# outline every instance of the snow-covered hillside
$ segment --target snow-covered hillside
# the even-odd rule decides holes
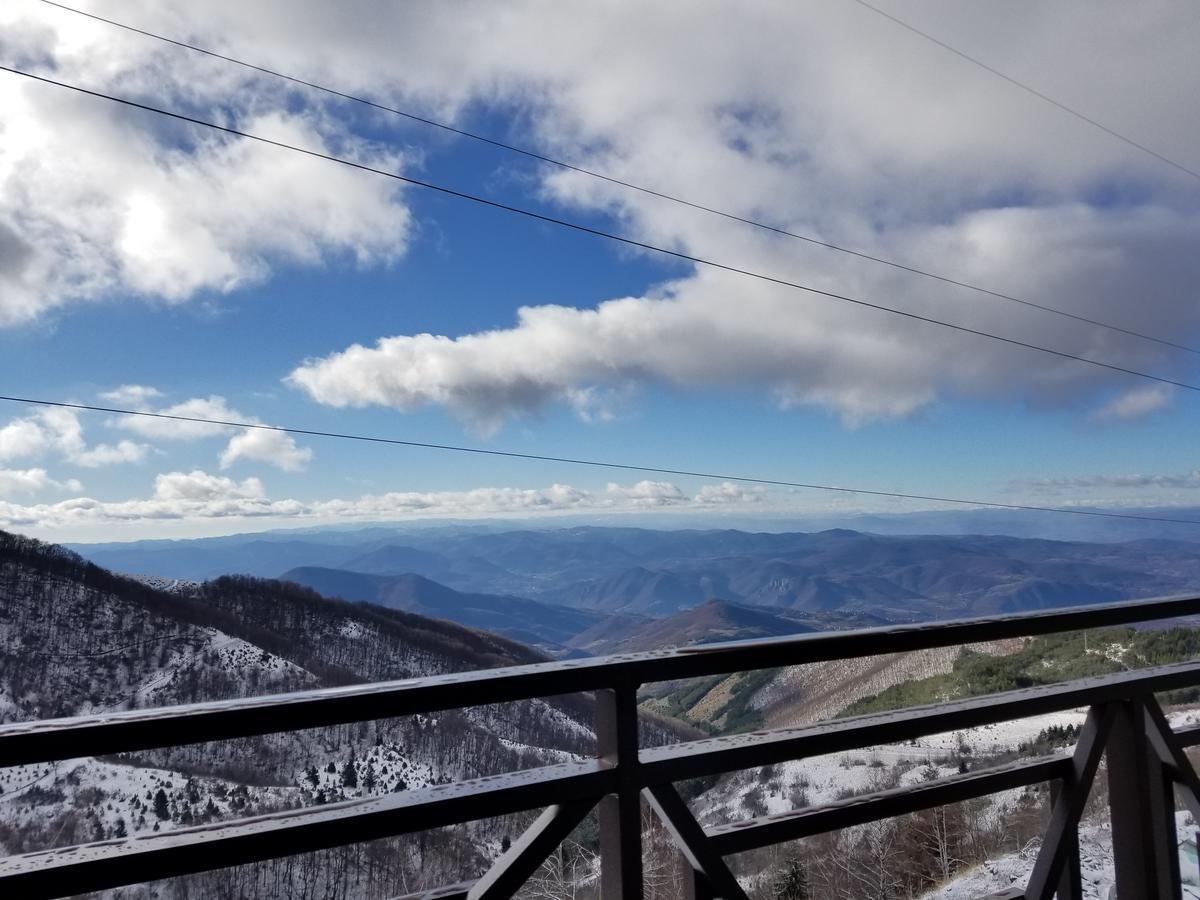
[[[91,565],[60,549],[0,533],[0,721],[15,721],[291,691],[311,687],[402,678],[537,661],[541,655],[506,639],[418,616],[329,600],[298,586],[239,577],[202,584],[121,578]],[[366,797],[570,759],[594,750],[591,707],[583,700],[540,700],[159,750],[102,759],[82,758],[0,770],[0,852],[10,854],[173,829],[265,812]],[[228,874],[197,876],[173,886],[126,890],[121,897],[228,896],[290,897],[298,878],[321,881],[320,895],[343,900],[365,896],[388,896],[460,879],[480,870],[520,828],[520,822],[495,820],[467,828],[389,842],[388,861],[363,878],[344,878],[351,860],[384,852],[384,845],[325,852],[321,865],[245,867],[234,888],[221,887]]]

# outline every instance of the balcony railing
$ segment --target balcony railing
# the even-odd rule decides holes
[[[521,812],[544,811],[479,879],[421,895],[445,898],[510,898],[564,838],[594,809],[599,808],[602,900],[629,900],[643,896],[641,805],[644,800],[669,831],[692,874],[686,883],[693,897],[746,898],[725,860],[729,855],[1028,785],[1049,783],[1053,792],[1049,824],[1026,888],[1002,895],[1009,898],[1077,900],[1082,896],[1077,828],[1101,758],[1106,756],[1117,891],[1120,899],[1179,897],[1181,888],[1175,840],[1175,789],[1200,822],[1200,782],[1183,749],[1200,742],[1200,727],[1171,731],[1154,693],[1200,685],[1200,662],[1182,663],[807,726],[716,737],[639,750],[637,691],[643,684],[1198,615],[1200,598],[1186,597],[917,625],[729,643],[557,662],[248,699],[0,726],[0,767],[208,742],[579,692],[595,692],[598,758],[215,824],[0,858],[0,897],[58,897],[260,861]],[[679,781],[1088,706],[1087,718],[1073,753],[1028,760],[718,827],[702,828],[675,787]]]

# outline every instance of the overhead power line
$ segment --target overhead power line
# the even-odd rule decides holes
[[[1200,520],[1131,514],[1087,509],[1021,504],[792,481],[571,457],[566,457],[376,436],[194,416],[13,396],[0,395],[0,401],[20,404],[207,425],[283,433],[300,436],[325,438],[558,464],[758,485],[922,501],[991,508],[1188,525],[1200,525]]]
[[[97,91],[0,64],[0,70],[92,97],[153,113],[278,148],[295,152],[486,206],[709,268],[748,277],[764,282],[843,302],[1010,345],[1199,393],[1200,386],[1016,339],[834,292],[659,246],[589,226],[385,170],[344,158],[291,144],[158,107]]]
[[[605,174],[585,167],[569,163],[516,145],[463,129],[423,116],[227,55],[193,43],[177,39],[51,0],[40,0],[49,6],[295,84],[505,150],[544,163],[760,229],[940,282],[980,293],[992,298],[1017,304],[1182,351],[1200,355],[1197,348],[981,286],[959,279],[792,231]]]
[[[861,6],[970,63],[998,77],[1044,102],[1076,118],[1118,140],[1193,178],[1200,180],[1200,172],[1176,161],[1142,143],[1127,136],[1033,87],[899,18],[863,0],[853,0]]]

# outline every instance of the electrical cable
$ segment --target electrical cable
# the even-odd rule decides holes
[[[1099,121],[1059,101],[1037,89],[962,51],[942,40],[863,0],[852,1],[918,36],[979,67],[1060,110],[1102,131],[1112,137],[1199,181],[1200,173],[1105,125]]]

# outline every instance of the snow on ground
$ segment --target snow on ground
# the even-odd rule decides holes
[[[841,754],[784,762],[764,774],[761,768],[735,774],[701,797],[699,812],[707,823],[735,821],[757,815],[782,813],[795,808],[797,799],[803,797],[808,805],[818,805],[898,784],[912,784],[933,777],[944,777],[958,772],[958,765],[950,758],[960,756],[970,759],[1012,752],[1032,741],[1048,728],[1082,725],[1087,710],[1079,709],[1041,715],[964,730],[934,734],[902,744],[873,746]],[[998,815],[1018,801],[1021,789],[995,795],[989,814]],[[1192,712],[1200,720],[1200,711]]]
[[[1021,744],[1032,742],[1041,732],[1053,727],[1080,727],[1086,718],[1086,708],[1038,715],[1006,722],[996,723],[956,732],[945,732],[920,738],[906,746],[918,747],[928,752],[949,754],[955,752],[961,747],[970,747],[972,753],[981,755],[1015,751]]]
[[[923,900],[976,900],[989,894],[1013,887],[1023,887],[1031,872],[1041,845],[1036,841],[1021,850],[977,866],[949,883],[924,895]],[[1115,896],[1111,828],[1108,822],[1080,825],[1079,836],[1083,897],[1087,900],[1113,900]],[[1179,812],[1176,816],[1177,828],[1181,834],[1195,830],[1189,813]],[[1183,884],[1184,900],[1200,900],[1200,885]],[[1195,873],[1190,873],[1192,881],[1200,880]],[[1185,882],[1190,874],[1184,871]]]
[[[560,709],[551,705],[542,698],[534,698],[528,702],[539,711],[539,715],[565,732],[590,740],[594,740],[595,734],[591,728],[568,715]]]
[[[200,582],[149,575],[130,574],[124,576],[154,589],[165,592],[183,595],[191,595],[196,593],[201,586]]]
[[[94,839],[170,829],[213,819],[223,819],[298,804],[300,792],[292,787],[252,787],[213,777],[189,777],[178,772],[79,757],[54,763],[12,767],[0,770],[0,821],[16,828],[50,822],[72,811],[91,819]],[[162,789],[166,803],[156,810],[155,797]]]
[[[347,756],[332,757],[294,774],[294,783],[286,786],[254,786],[210,776],[189,776],[176,771],[92,758],[83,758],[0,769],[0,821],[9,828],[43,834],[34,844],[54,840],[52,835],[63,830],[58,824],[73,817],[86,819],[87,829],[75,839],[101,840],[253,815],[258,813],[421,788],[439,782],[430,764],[412,761],[397,744],[381,743],[355,759]]]
[[[1174,710],[1166,712],[1166,717],[1173,728],[1178,729],[1182,727],[1200,724],[1200,707]]]
[[[353,619],[348,618],[342,621],[339,631],[342,636],[351,639],[361,639],[367,634],[366,630],[361,622]]]
[[[558,749],[541,747],[519,742],[506,738],[501,737],[497,740],[505,747],[519,752],[523,751],[538,754],[545,758],[543,765],[582,761],[584,757],[574,753]]]
[[[1042,732],[1052,728],[1081,727],[1086,718],[1087,709],[1074,709],[962,730],[928,735],[903,744],[873,746],[831,756],[814,757],[782,763],[765,773],[760,768],[734,774],[701,797],[698,812],[707,823],[715,824],[748,818],[754,815],[772,815],[792,810],[801,796],[808,805],[818,805],[898,784],[913,784],[933,776],[942,777],[958,772],[956,758],[977,759],[1019,751],[1020,746],[1035,741]],[[1018,789],[994,795],[989,815],[999,815],[1016,803],[1023,791]],[[1167,717],[1174,728],[1200,723],[1200,707],[1169,712]]]
[[[258,685],[265,686],[278,682],[294,684],[299,680],[316,682],[315,676],[291,662],[239,638],[228,635],[216,629],[206,628],[207,636],[205,641],[196,646],[173,652],[163,666],[151,674],[134,689],[137,707],[155,706],[155,696],[190,669],[213,665],[237,680],[249,683],[251,674]]]
[[[439,782],[432,767],[427,763],[416,762],[406,755],[400,745],[390,742],[385,742],[375,746],[361,756],[353,758],[340,756],[312,766],[308,771],[297,772],[297,782],[312,799],[319,794],[321,802],[332,802],[425,787]],[[347,765],[352,765],[354,773],[352,778],[348,778]]]

